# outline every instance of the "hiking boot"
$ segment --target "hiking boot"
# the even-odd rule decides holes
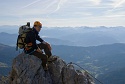
[[[47,71],[48,69],[47,63],[45,67],[43,67],[44,71]]]
[[[44,71],[48,71],[48,67],[43,67]]]
[[[53,56],[51,56],[48,58],[48,62],[52,62],[57,60],[57,57]]]

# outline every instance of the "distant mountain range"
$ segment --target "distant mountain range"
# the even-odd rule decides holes
[[[0,43],[12,46],[15,46],[16,44],[17,34],[11,34],[3,32],[1,32],[0,35]]]
[[[110,72],[103,75],[101,75],[97,78],[99,78],[103,81],[105,81],[105,83],[103,84],[125,84],[125,68],[121,68]]]
[[[124,83],[125,74],[122,74],[122,78],[121,79],[119,78],[121,73],[124,73],[125,65],[124,66],[125,62],[124,60],[125,58],[125,44],[112,44],[108,45],[105,45],[89,47],[84,47],[72,46],[56,45],[52,45],[53,51],[52,49],[53,55],[59,56],[67,62],[67,63],[72,62],[76,63],[83,67],[85,69],[86,69],[96,77],[100,80],[104,82],[104,84],[124,84],[123,81]],[[7,45],[0,44],[0,62],[6,64],[8,66],[10,66],[13,59],[13,58],[19,54],[19,50],[18,52],[15,51],[15,47],[5,46]],[[0,73],[0,74],[4,74],[8,72],[6,71],[5,73],[5,69],[8,70],[6,66],[6,68],[1,67],[0,70],[1,70],[0,72],[3,72],[4,70],[4,73]],[[120,79],[121,81],[121,83],[115,83],[115,81],[119,81]]]
[[[75,28],[71,27],[53,27],[49,28],[47,27],[43,27],[40,33],[40,36],[47,41],[54,45],[62,45],[77,46],[81,46],[86,47],[91,46],[95,46],[107,44],[120,43],[125,43],[125,38],[124,40],[125,34],[125,27],[109,27],[102,26],[98,27],[73,27]],[[18,34],[18,28],[20,27],[16,26],[0,26],[0,42],[8,45],[15,45],[17,36]]]
[[[10,66],[13,58],[18,54],[18,51],[17,53],[15,47],[7,46],[9,45],[0,44],[0,62],[2,62]]]
[[[124,84],[125,80],[124,82],[125,74],[122,74],[121,78],[120,79],[120,74],[125,72],[123,72],[123,71],[125,67],[124,62],[125,64],[124,58],[125,60],[125,44],[111,44],[109,45],[105,45],[89,47],[83,47],[67,46],[53,46],[53,53],[56,55],[60,56],[68,62],[74,62],[78,64],[89,71],[91,72],[89,73],[93,73],[93,75],[103,82],[104,82],[104,84]],[[115,82],[115,81],[120,81],[116,83]],[[118,71],[122,71],[121,73]],[[121,83],[120,82],[121,80]]]
[[[3,75],[7,75],[9,72],[11,68],[12,60],[14,57],[18,55],[18,52],[15,51],[15,47],[7,46],[9,45],[0,44],[0,74]]]
[[[16,45],[18,34],[8,34],[10,33],[1,32],[0,35],[0,43],[12,46],[16,46]],[[70,40],[64,40],[56,38],[44,37],[45,36],[42,37],[41,35],[41,38],[48,42],[49,42],[54,45],[71,45],[69,46],[74,45],[76,45],[74,43],[69,41]]]

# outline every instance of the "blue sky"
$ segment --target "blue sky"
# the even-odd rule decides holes
[[[72,27],[77,26],[125,26],[125,0],[2,0],[0,4],[0,25],[20,25],[24,24],[29,21],[30,21],[32,25],[34,21],[38,20],[42,22],[43,24],[43,26],[74,26]]]

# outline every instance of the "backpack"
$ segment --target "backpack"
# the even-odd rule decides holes
[[[17,40],[17,44],[15,45],[17,45],[16,50],[18,50],[18,48],[21,49],[25,48],[26,43],[24,42],[27,34],[28,32],[32,31],[32,28],[30,28],[30,23],[28,21],[27,25],[24,25],[20,27],[19,28],[18,34],[19,33]]]

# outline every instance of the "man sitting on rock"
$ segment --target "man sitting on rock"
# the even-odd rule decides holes
[[[25,41],[26,45],[24,49],[24,52],[27,54],[33,55],[41,59],[42,61],[42,65],[44,70],[48,70],[47,63],[47,61],[53,61],[57,59],[57,58],[52,57],[51,48],[50,44],[46,42],[42,39],[41,39],[39,35],[38,35],[41,29],[42,29],[42,25],[41,22],[37,21],[35,21],[34,24],[32,31],[31,31],[27,33]],[[36,43],[36,40],[40,41],[42,43],[38,44]],[[43,54],[42,49],[44,49],[45,54]]]

